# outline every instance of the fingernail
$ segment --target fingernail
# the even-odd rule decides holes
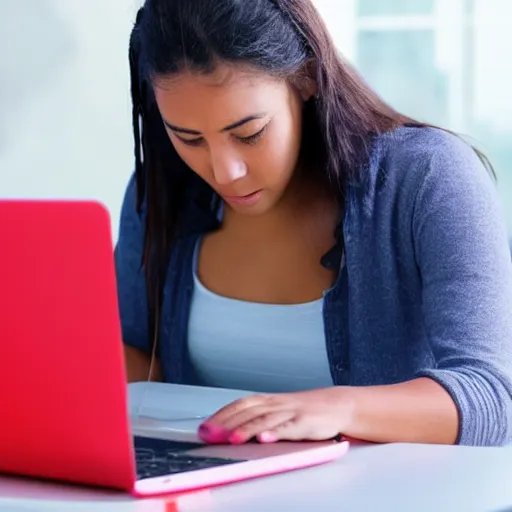
[[[207,436],[210,434],[210,427],[206,424],[204,423],[199,426],[199,434]]]
[[[199,437],[206,442],[211,444],[215,443],[219,444],[228,442],[230,432],[225,429],[225,428],[214,425],[204,423],[199,426],[198,433]]]
[[[278,441],[278,438],[274,433],[270,432],[264,432],[258,435],[258,441],[262,443],[274,443]]]
[[[231,434],[228,439],[229,443],[236,445],[243,444],[244,440],[244,436],[241,434],[237,432]]]

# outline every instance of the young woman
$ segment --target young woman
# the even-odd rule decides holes
[[[371,441],[498,445],[512,440],[512,278],[507,233],[485,158],[452,133],[416,122],[390,108],[341,60],[311,0],[146,0],[132,33],[130,49],[136,169],[126,191],[115,255],[121,316],[129,381],[155,379],[167,382],[245,389],[255,393],[220,410],[201,425],[200,434],[206,442],[230,442],[327,439],[340,434]]]

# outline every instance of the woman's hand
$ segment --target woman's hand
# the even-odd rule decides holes
[[[281,394],[270,394],[250,396],[236,401],[221,409],[199,427],[199,435],[206,443],[223,443],[242,444],[254,438],[263,443],[271,443],[280,440],[296,441],[305,440],[324,440],[333,438],[343,432],[351,420],[352,408],[350,401],[345,398],[342,388],[335,387],[310,391]]]
[[[358,387],[334,386],[330,388],[295,393],[258,395],[244,398],[228,405],[209,418],[199,429],[199,435],[206,443],[227,443],[240,444],[256,438],[261,442],[312,440],[326,440],[341,434],[348,438],[380,443],[390,442],[452,444],[457,441],[459,426],[458,411],[454,401],[444,387],[431,379],[422,377],[407,382],[389,385]]]

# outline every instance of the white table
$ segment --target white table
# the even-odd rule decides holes
[[[392,445],[377,445],[362,444],[353,445],[348,455],[340,461],[325,466],[236,484],[179,498],[136,500],[124,495],[68,486],[61,486],[0,477],[0,511],[90,511],[183,512],[199,510],[210,512],[251,512],[291,510],[298,512],[316,510],[324,512],[390,510],[394,512],[408,511],[499,511],[512,507],[512,448],[474,448],[396,444]],[[150,431],[166,437],[163,428],[171,426],[182,430],[184,438],[193,436],[200,419],[168,422],[166,418],[188,418],[209,414],[219,407],[244,394],[236,391],[201,389],[152,383],[145,393],[143,384],[130,385],[130,409],[132,413],[139,412],[148,418],[140,421],[136,432]],[[140,407],[140,397],[144,395],[144,406]]]

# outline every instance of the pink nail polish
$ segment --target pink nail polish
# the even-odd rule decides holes
[[[227,443],[230,435],[229,431],[222,427],[206,423],[203,423],[199,428],[198,434],[201,439],[206,442],[212,444],[222,444]]]
[[[243,444],[244,440],[244,436],[242,434],[235,432],[230,435],[228,439],[229,443],[236,445],[238,445]]]
[[[258,435],[258,441],[265,444],[268,443],[274,443],[278,441],[278,439],[276,435],[271,432],[264,432]]]

